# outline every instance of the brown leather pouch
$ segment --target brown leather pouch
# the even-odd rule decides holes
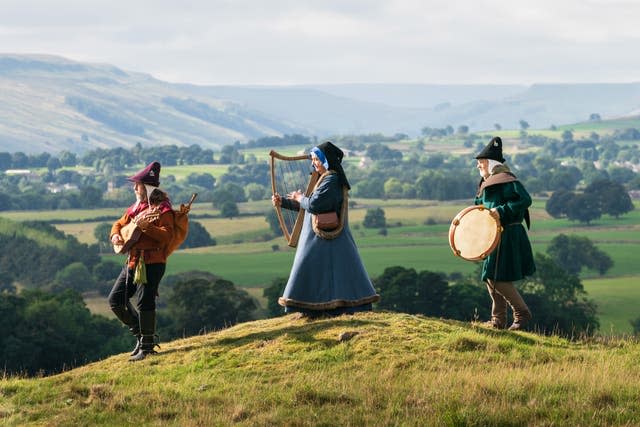
[[[337,228],[339,225],[339,219],[337,214],[334,210],[330,212],[316,214],[317,227],[322,230],[331,230]]]

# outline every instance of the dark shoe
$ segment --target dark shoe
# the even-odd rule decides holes
[[[154,349],[157,345],[155,331],[156,315],[155,311],[141,311],[139,314],[141,335],[139,341],[139,346],[137,346],[137,353],[134,348],[129,361],[139,361],[144,359],[148,355],[156,353]]]

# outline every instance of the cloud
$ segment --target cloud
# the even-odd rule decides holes
[[[5,0],[0,18],[0,51],[15,53],[41,53],[61,55],[75,60],[108,63],[125,69],[146,72],[163,79],[206,84],[291,84],[357,82],[442,83],[514,83],[590,81],[630,81],[635,79],[640,60],[633,55],[640,38],[640,28],[633,18],[640,16],[640,4],[634,1],[558,0],[519,1],[479,0],[420,1],[416,0],[341,0],[313,1],[269,0],[155,1]]]

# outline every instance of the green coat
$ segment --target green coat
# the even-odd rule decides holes
[[[536,270],[530,242],[525,228],[522,223],[528,208],[532,202],[531,197],[520,182],[510,173],[506,180],[511,182],[498,183],[481,187],[475,201],[476,205],[482,204],[489,209],[494,208],[498,211],[503,229],[500,244],[483,262],[482,275],[482,280],[491,279],[497,281],[516,281],[533,274]],[[490,177],[485,185],[490,183],[494,177],[507,175],[497,174]]]

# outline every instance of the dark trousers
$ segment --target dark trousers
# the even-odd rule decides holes
[[[108,298],[109,304],[112,310],[122,307],[131,307],[129,300],[137,295],[136,307],[138,312],[143,311],[154,311],[156,308],[156,299],[159,284],[164,274],[166,268],[166,264],[146,264],[147,284],[141,285],[137,285],[133,283],[134,275],[134,270],[125,265],[115,282]]]

